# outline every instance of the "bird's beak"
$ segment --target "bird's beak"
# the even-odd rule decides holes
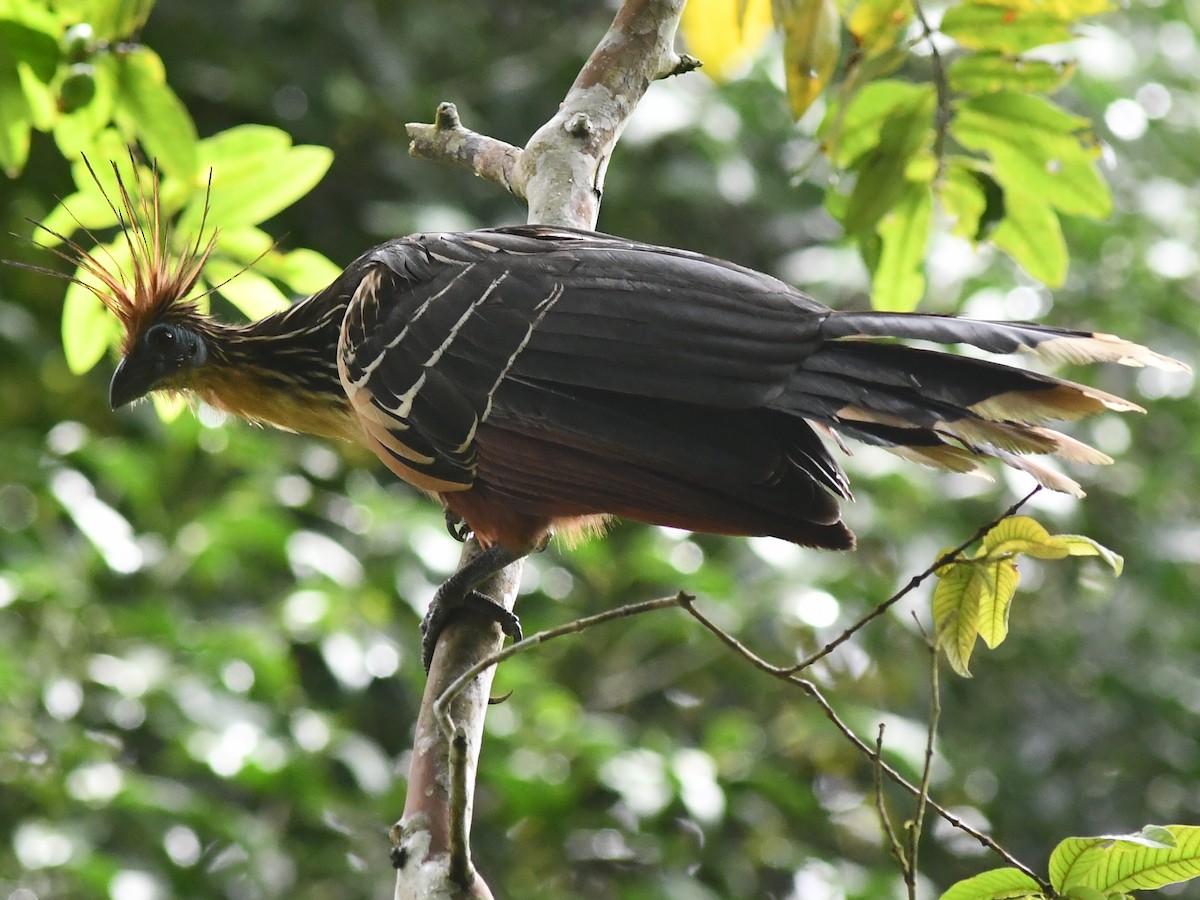
[[[110,384],[110,408],[115,410],[144,396],[154,388],[157,378],[150,368],[139,364],[127,356],[122,358],[113,374]]]

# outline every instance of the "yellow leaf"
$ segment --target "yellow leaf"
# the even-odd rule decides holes
[[[1084,535],[1064,534],[1055,536],[1059,540],[1063,542],[1067,549],[1068,554],[1072,556],[1097,556],[1113,568],[1115,576],[1120,576],[1123,569],[1123,557],[1103,545]]]
[[[910,0],[859,0],[848,17],[847,26],[864,55],[869,59],[895,47],[905,28],[914,15]]]
[[[970,677],[969,660],[979,632],[980,622],[980,601],[985,585],[979,571],[979,566],[969,561],[960,561],[944,567],[938,571],[939,580],[935,588],[932,603],[937,644],[943,651],[953,670],[961,676]]]
[[[681,29],[689,51],[704,63],[704,71],[718,81],[726,80],[746,65],[762,45],[772,29],[772,17],[770,0],[689,0],[683,11]]]
[[[1019,584],[1020,578],[1016,565],[1010,558],[992,562],[982,567],[980,574],[987,587],[980,592],[978,633],[988,647],[993,650],[1004,640],[1008,632],[1008,618],[1011,602]]]
[[[815,102],[831,78],[838,58],[840,46],[840,17],[835,0],[776,0],[776,20],[784,34],[784,55],[787,92],[793,115],[798,119]]]
[[[1051,559],[1062,558],[1069,555],[1069,550],[1063,541],[1049,533],[1040,523],[1028,516],[1011,516],[1002,520],[984,537],[983,546],[977,558],[993,558],[1022,553],[1038,558]]]

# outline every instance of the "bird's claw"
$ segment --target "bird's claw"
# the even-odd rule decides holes
[[[437,592],[421,624],[423,660],[425,671],[429,671],[438,638],[452,615],[462,609],[472,610],[499,624],[503,632],[515,642],[520,641],[523,635],[519,619],[516,615],[490,596],[473,589],[457,596],[445,590],[445,585]]]
[[[445,523],[448,533],[459,542],[463,543],[472,536],[472,530],[468,524],[462,518],[449,510],[445,510]]]

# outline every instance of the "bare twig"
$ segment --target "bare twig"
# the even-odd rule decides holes
[[[409,151],[414,158],[441,160],[465,167],[481,177],[499,184],[520,199],[524,199],[524,182],[514,178],[514,170],[521,153],[520,149],[503,141],[471,131],[462,125],[455,104],[448,102],[439,103],[433,124],[409,123],[406,128],[411,139]]]
[[[919,843],[923,830],[926,811],[928,805],[935,746],[935,740],[941,713],[939,671],[939,662],[935,640],[924,634],[930,657],[930,710],[921,780],[916,798],[916,811],[909,827],[907,856],[909,865],[904,874],[910,900],[916,900],[916,878],[919,860]]]
[[[883,741],[885,730],[885,724],[881,722],[878,727],[875,745],[875,758],[873,762],[874,799],[876,808],[888,845],[889,850],[907,881],[908,879],[909,863],[902,845],[893,827],[886,805],[883,789],[883,770],[879,762],[882,758]]]
[[[901,773],[888,763],[844,722],[815,683],[799,676],[789,667],[775,666],[760,657],[698,610],[692,601],[682,602],[682,607],[727,646],[758,669],[799,688],[815,701],[826,717],[849,742],[893,782],[914,796],[920,796],[921,788],[907,780]],[[928,806],[950,825],[974,838],[1006,862],[1035,880],[1048,891],[1051,887],[1038,874],[1012,855],[992,838],[967,823],[930,798],[926,799]]]
[[[940,179],[945,163],[945,146],[950,120],[950,91],[943,60],[935,39],[935,30],[931,26],[925,14],[921,0],[912,0],[915,15],[922,28],[922,37],[928,42],[934,83],[937,98],[934,143],[933,151],[937,167],[936,178]]]
[[[818,651],[796,664],[779,668],[778,673],[788,674],[803,671],[831,653],[862,629],[871,621],[880,616],[919,586],[939,569],[953,561],[966,549],[980,540],[1002,520],[1013,515],[1041,490],[1041,486],[1035,486],[1031,491],[990,522],[982,526],[969,538],[956,547],[944,553],[926,569],[911,578],[901,589],[879,604]]]
[[[448,735],[456,733],[457,727],[451,715],[451,707],[458,695],[481,672],[517,654],[554,639],[581,632],[597,625],[622,618],[626,618],[665,608],[683,607],[695,600],[694,596],[681,592],[673,596],[628,604],[601,613],[571,621],[560,626],[537,633],[497,651],[480,660],[449,684],[436,702],[434,708],[444,733]]]

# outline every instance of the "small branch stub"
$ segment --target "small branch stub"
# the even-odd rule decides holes
[[[441,160],[472,170],[478,176],[499,184],[516,197],[524,199],[524,182],[516,175],[516,166],[522,152],[519,148],[496,139],[472,131],[463,126],[456,107],[453,103],[443,102],[438,106],[433,124],[408,123],[405,127],[411,139],[409,151],[414,158]]]

